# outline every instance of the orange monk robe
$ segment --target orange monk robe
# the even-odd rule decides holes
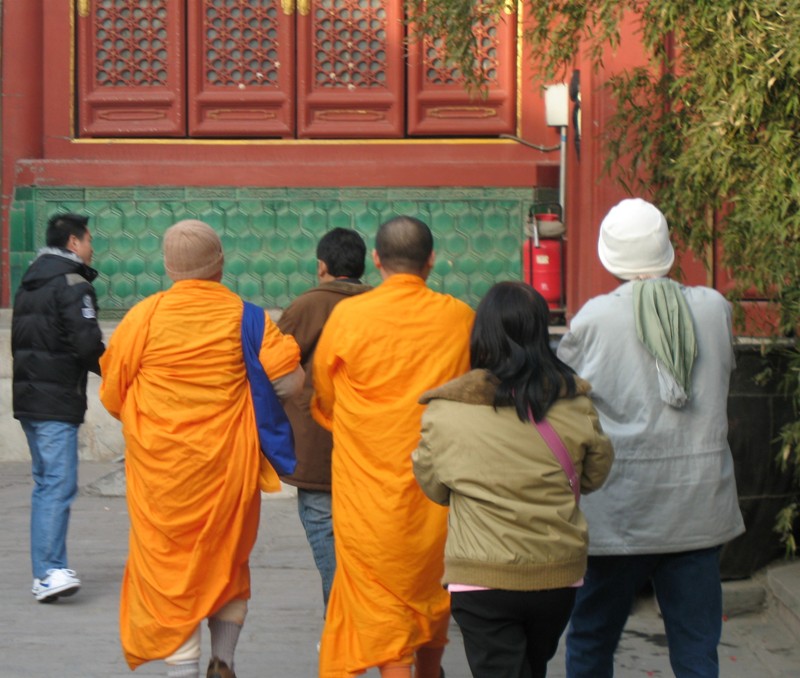
[[[127,502],[130,516],[129,555],[122,583],[120,614],[120,632],[124,652],[131,669],[149,660],[166,658],[185,642],[200,622],[232,599],[250,598],[249,555],[256,539],[260,510],[259,474],[261,468],[263,489],[280,489],[276,473],[262,459],[240,342],[242,300],[218,282],[186,280],[135,305],[116,328],[101,362],[103,378],[99,397],[111,414],[122,420],[126,449]],[[292,337],[283,336],[268,316],[260,358],[271,380],[292,372],[299,362],[299,348]]]
[[[417,276],[403,274],[390,276],[378,288],[337,304],[325,325],[316,350],[313,368],[315,394],[311,404],[314,418],[333,432],[332,480],[333,514],[337,564],[323,632],[320,661],[320,678],[335,678],[356,675],[371,667],[408,658],[422,645],[444,646],[447,641],[450,597],[441,585],[447,510],[424,497],[412,472],[411,455],[419,441],[422,409],[417,400],[423,392],[467,371],[469,363],[468,344],[474,313],[467,305],[449,296],[435,293]]]

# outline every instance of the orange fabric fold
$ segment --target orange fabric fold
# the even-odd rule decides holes
[[[279,480],[260,452],[240,340],[242,300],[217,282],[189,280],[177,282],[171,289],[143,300],[127,314],[115,331],[101,362],[103,378],[99,398],[111,413],[121,419],[126,446],[127,501],[130,517],[129,555],[122,583],[120,610],[120,632],[125,657],[132,669],[144,662],[167,657],[185,641],[200,622],[232,599],[250,597],[249,555],[255,542],[260,514],[259,476],[266,488],[279,489]],[[299,349],[293,338],[282,335],[268,317],[260,357],[271,380],[293,371],[299,361]]]
[[[417,400],[423,392],[468,370],[468,340],[473,318],[472,309],[454,298],[432,292],[418,276],[393,275],[372,291],[340,302],[329,317],[318,344],[314,358],[312,414],[319,423],[333,430],[332,495],[337,565],[322,638],[319,677],[338,678],[357,675],[372,667],[405,661],[422,645],[446,645],[450,598],[441,585],[447,510],[425,498],[412,473],[411,454],[419,441],[422,407]]]

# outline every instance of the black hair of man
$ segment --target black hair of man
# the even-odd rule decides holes
[[[338,278],[346,278],[359,279],[364,273],[365,268],[366,244],[363,238],[354,230],[342,228],[334,228],[323,236],[318,243],[316,253],[317,259],[325,263],[328,274]]]
[[[70,239],[73,235],[80,240],[84,238],[88,229],[87,225],[89,220],[87,216],[71,213],[58,213],[49,218],[46,233],[46,245],[49,247],[55,247],[66,249]]]
[[[419,275],[424,273],[433,251],[433,236],[429,227],[422,220],[406,215],[402,215],[391,219],[381,225],[376,235],[375,248],[383,268],[394,273],[409,273]]]

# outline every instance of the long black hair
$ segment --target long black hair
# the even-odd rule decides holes
[[[514,406],[520,419],[528,422],[528,407],[537,422],[542,419],[563,390],[569,397],[576,393],[575,372],[557,357],[550,345],[547,304],[543,297],[529,285],[521,282],[509,281],[495,284],[487,293],[478,306],[470,341],[471,365],[472,369],[486,369],[498,378],[500,383],[495,396],[494,407]]]

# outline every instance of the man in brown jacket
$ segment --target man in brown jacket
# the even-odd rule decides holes
[[[283,313],[277,324],[283,333],[293,335],[301,350],[301,363],[307,373],[303,392],[283,403],[294,432],[297,467],[291,476],[282,477],[283,481],[297,487],[298,509],[322,582],[324,604],[326,608],[336,565],[331,509],[331,461],[332,435],[316,423],[310,415],[309,404],[313,391],[311,366],[317,342],[324,324],[335,305],[346,298],[372,289],[359,281],[365,270],[366,244],[361,236],[351,229],[335,228],[323,236],[317,246],[317,271],[320,284],[297,297]]]

